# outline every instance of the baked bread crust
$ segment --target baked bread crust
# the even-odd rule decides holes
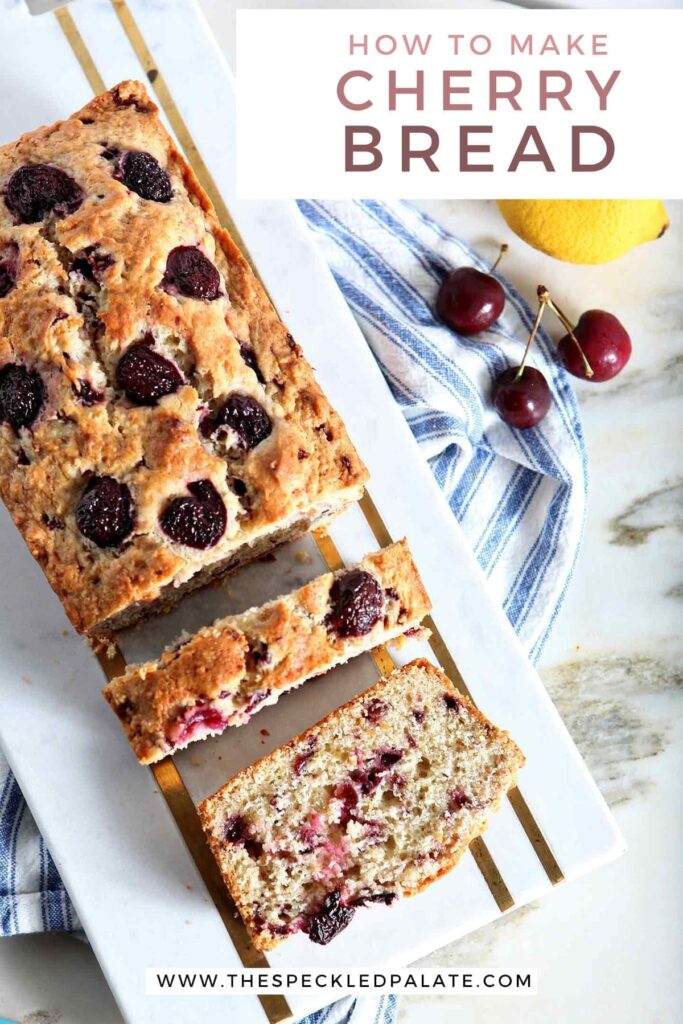
[[[40,409],[32,423],[15,428],[0,408],[0,495],[78,631],[98,632],[127,625],[159,607],[174,603],[183,591],[234,568],[339,511],[360,496],[367,474],[337,414],[331,409],[298,345],[278,318],[261,285],[226,230],[219,225],[211,203],[163,125],[142,84],[124,81],[66,120],[28,134],[0,149],[0,374],[9,363],[39,373],[43,391]],[[73,513],[90,479],[108,476],[128,486],[134,507],[132,530],[118,546],[99,547],[80,532]],[[218,541],[202,550],[174,541],[160,529],[159,516],[174,498],[188,497],[187,483],[210,480],[226,510],[227,524]],[[66,173],[81,193],[78,208],[69,213],[49,212],[34,223],[21,222],[10,182],[17,169],[37,163]],[[173,365],[182,382],[152,404],[136,404],[121,387],[116,374],[121,356],[141,341]],[[255,400],[270,420],[270,434],[249,450],[228,426],[207,437],[199,428],[235,393]],[[217,269],[221,282],[209,298],[183,295],[169,271],[168,255],[179,246],[196,250]],[[148,154],[167,176],[172,196],[158,201],[132,189],[122,169],[131,154]]]
[[[360,635],[341,636],[329,621],[332,587],[355,569],[323,574],[290,594],[240,614],[228,616],[199,631],[188,640],[165,651],[158,661],[133,666],[105,686],[103,695],[117,715],[140,763],[150,764],[194,741],[222,732],[227,725],[243,725],[258,710],[277,701],[280,695],[358,654],[417,629],[432,607],[405,539],[366,556],[357,566],[376,581],[383,599],[373,626]]]
[[[347,908],[414,895],[454,868],[514,783],[525,758],[508,734],[492,725],[440,670],[421,658],[395,672],[335,711],[318,724],[234,776],[225,786],[198,806],[199,815],[219,868],[257,949],[268,951],[296,931],[320,932],[319,916],[331,894]],[[376,757],[389,754],[384,769]],[[296,771],[303,756],[305,769]],[[385,708],[381,716],[371,709]]]

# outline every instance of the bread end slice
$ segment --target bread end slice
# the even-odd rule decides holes
[[[348,925],[359,908],[414,895],[454,867],[474,838],[481,834],[524,764],[523,754],[507,734],[489,722],[440,670],[421,658],[396,671],[281,748],[241,772],[199,806],[201,821],[223,876],[257,948],[266,952],[294,932],[305,931],[313,942],[326,943]]]

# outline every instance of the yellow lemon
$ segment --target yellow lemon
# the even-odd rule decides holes
[[[656,200],[522,200],[498,200],[498,206],[509,227],[525,241],[534,247],[560,260],[581,264],[602,264],[618,258],[637,245],[660,237],[670,224],[663,202]]]

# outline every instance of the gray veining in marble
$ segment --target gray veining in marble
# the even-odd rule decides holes
[[[643,544],[653,532],[669,528],[679,531],[683,530],[683,481],[677,481],[633,500],[625,510],[613,518],[610,523],[611,543],[632,546]]]
[[[680,538],[683,461],[680,427],[683,398],[683,298],[680,269],[683,264],[683,203],[668,204],[673,227],[661,241],[634,251],[616,264],[585,268],[553,262],[514,239],[505,270],[524,294],[531,295],[542,279],[571,314],[596,306],[621,314],[633,337],[634,357],[622,375],[606,386],[577,383],[590,455],[592,484],[584,547],[568,597],[541,662],[541,676],[625,832],[630,852],[618,863],[556,890],[551,897],[518,911],[432,955],[426,963],[448,966],[528,965],[539,968],[540,993],[533,1001],[504,998],[452,1000],[420,997],[401,1000],[401,1024],[522,1024],[606,1024],[672,1024],[683,1001],[681,961],[683,906],[681,802],[683,771],[682,679],[683,669],[683,545]],[[27,1024],[118,1024],[121,1020],[91,953],[73,940],[60,936],[9,940],[0,970],[0,1011]],[[474,245],[498,246],[506,232],[491,203],[454,201],[426,204],[427,210]],[[234,0],[201,0],[228,53],[234,45]]]
[[[606,395],[632,396],[637,394],[639,403],[666,398],[679,398],[683,385],[683,354],[674,354],[664,360],[634,371],[625,379],[618,377],[605,388],[598,385],[592,386],[582,393],[582,405],[589,404],[597,400],[604,399]]]
[[[559,886],[551,898],[527,907],[432,955],[428,963],[447,966],[528,964],[539,968],[540,992],[533,1004],[503,999],[449,1001],[423,998],[402,1001],[401,1021],[445,1024],[456,1016],[461,1024],[545,1024],[549,1022],[596,1024],[618,1019],[624,1024],[669,1024],[683,999],[681,975],[683,876],[677,851],[683,838],[680,813],[683,771],[683,539],[683,447],[680,428],[683,405],[683,299],[678,268],[683,257],[682,204],[667,204],[675,227],[660,243],[638,250],[613,265],[588,268],[557,264],[514,243],[506,270],[525,295],[542,279],[572,313],[595,307],[617,312],[628,325],[634,345],[632,361],[620,376],[605,386],[576,383],[590,456],[590,495],[584,543],[569,594],[541,661],[541,677],[624,831],[630,850],[622,861],[570,886]],[[427,204],[428,210],[474,241],[496,237],[490,204]],[[551,322],[550,335],[560,336]]]
[[[683,667],[643,655],[626,656],[615,654],[567,662],[543,672],[543,678],[563,719],[605,797],[612,806],[646,793],[655,783],[649,771],[649,761],[664,751],[669,744],[680,738],[680,718],[683,711]],[[678,719],[671,717],[672,706],[678,709]]]

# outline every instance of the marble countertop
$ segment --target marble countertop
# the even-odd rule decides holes
[[[683,203],[667,203],[673,226],[664,238],[604,267],[575,267],[553,261],[510,237],[492,202],[423,202],[425,209],[480,250],[494,252],[503,239],[512,242],[504,271],[528,297],[542,281],[570,314],[598,305],[619,315],[631,333],[635,351],[627,369],[610,385],[577,384],[590,455],[591,487],[584,542],[571,588],[540,662],[540,673],[630,844],[627,856],[606,868],[555,890],[551,895],[432,955],[425,964],[451,966],[536,967],[539,973],[539,995],[533,999],[503,996],[458,1000],[456,1013],[461,1024],[547,1024],[598,1024],[617,1019],[623,1024],[655,1024],[672,1021],[683,1002],[682,959],[683,882],[681,797],[683,789],[683,632],[680,625],[683,606],[683,448],[679,429],[683,387]],[[0,944],[0,1014],[25,1024],[120,1024],[121,1019],[90,948],[71,936],[5,938]],[[454,1018],[454,999],[406,997],[401,1000],[400,1024],[445,1024]],[[229,53],[230,23],[224,0],[202,0],[221,43]]]
[[[539,664],[541,676],[616,817],[630,848],[625,857],[600,871],[555,890],[552,895],[431,956],[429,964],[533,965],[539,969],[539,996],[532,1001],[503,996],[458,1003],[459,1022],[598,1024],[614,1019],[626,1024],[651,1024],[672,1021],[683,1002],[681,911],[683,869],[675,852],[681,840],[683,634],[681,630],[683,590],[683,458],[680,423],[683,392],[683,296],[679,266],[683,251],[683,203],[668,203],[673,226],[662,241],[640,248],[612,265],[582,268],[558,263],[513,240],[506,273],[529,296],[540,281],[548,286],[562,308],[577,312],[597,306],[619,314],[635,343],[631,362],[618,378],[608,384],[576,383],[589,450],[591,484],[584,541],[568,596]],[[505,238],[492,203],[423,203],[429,211],[481,249]],[[401,1021],[445,1024],[454,1011],[448,1000],[404,1000]]]

